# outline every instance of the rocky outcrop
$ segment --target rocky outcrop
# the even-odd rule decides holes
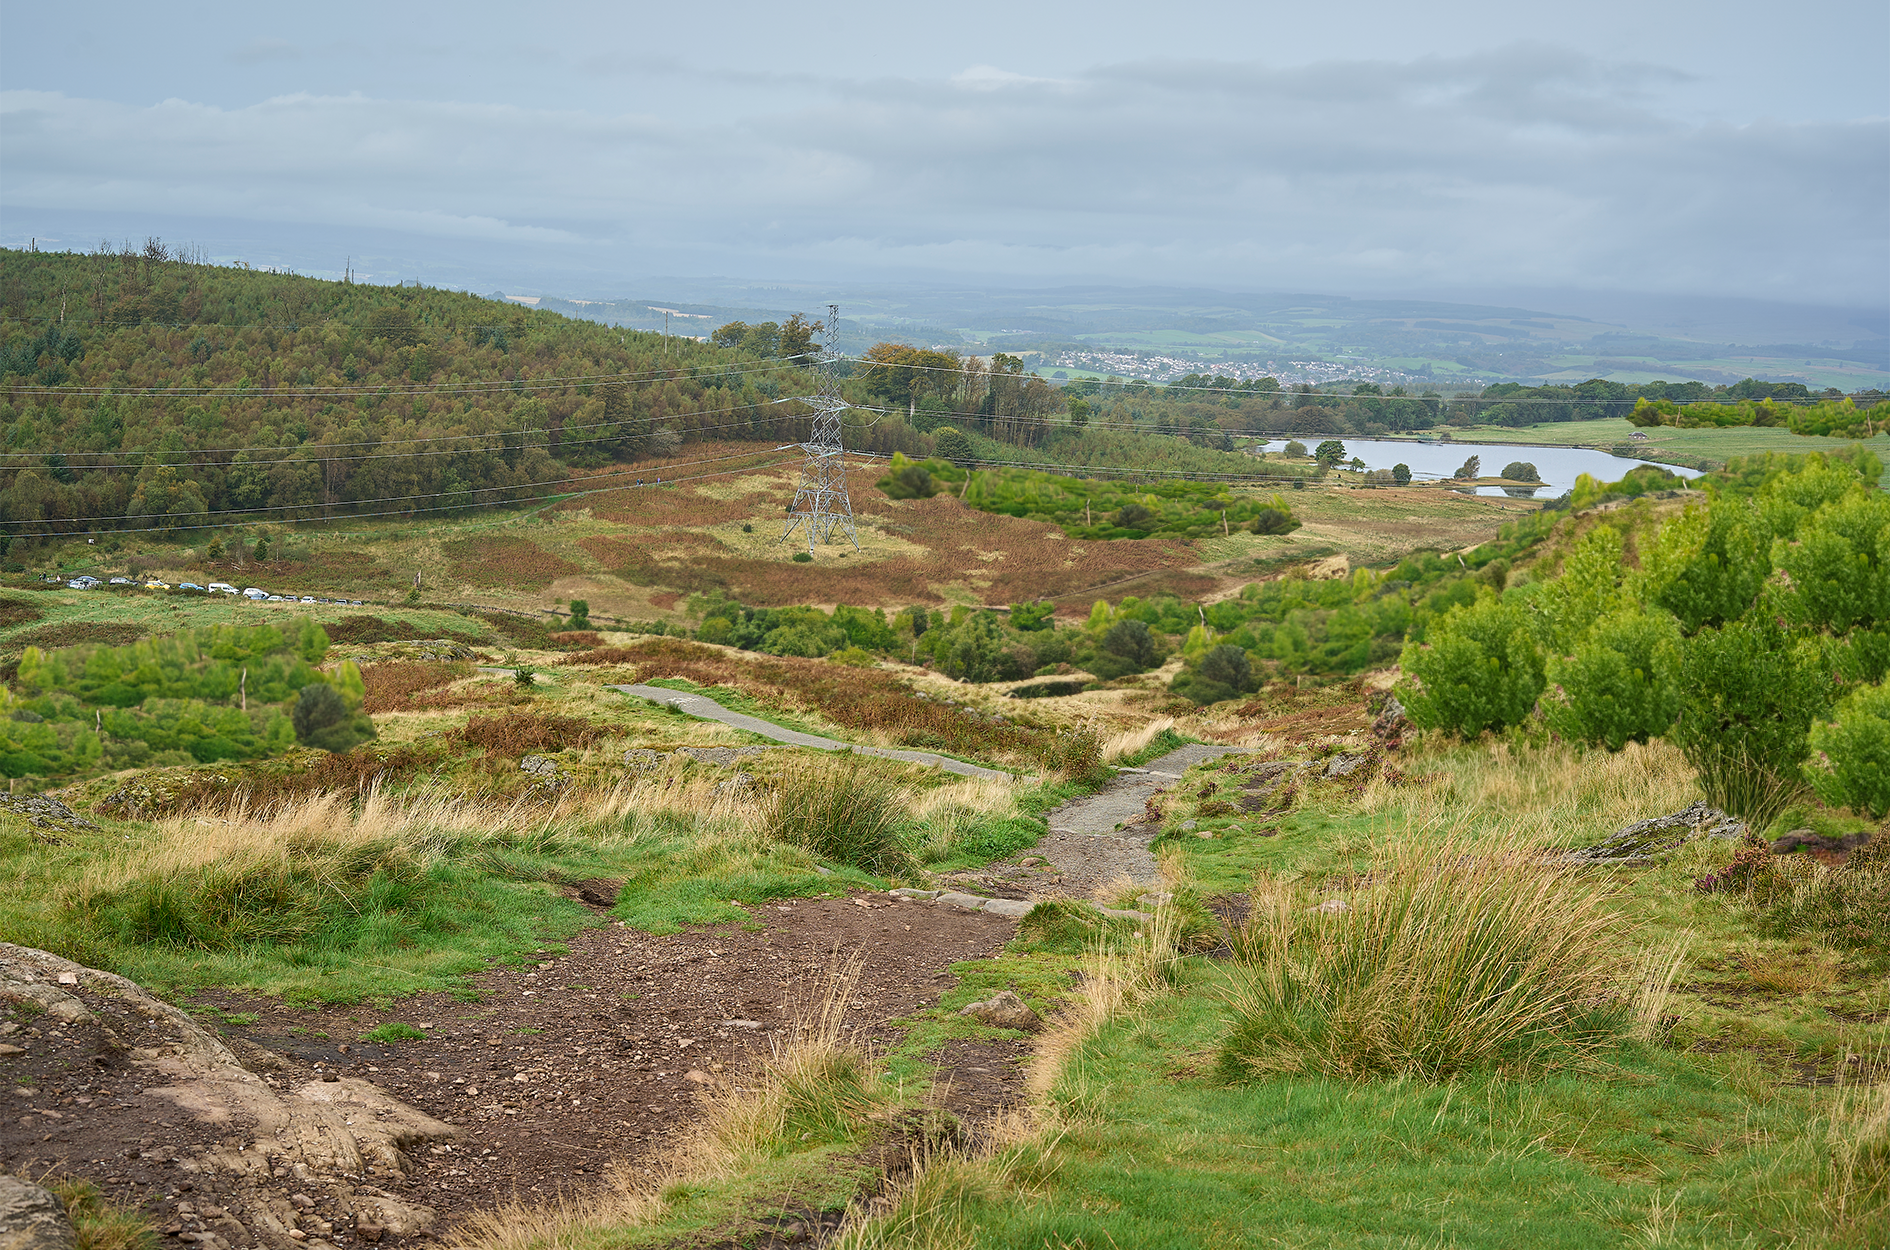
[[[40,950],[0,943],[0,1001],[32,1002],[70,1033],[91,1033],[101,1066],[130,1068],[139,1075],[141,1096],[156,1099],[192,1126],[173,1138],[184,1145],[162,1148],[165,1162],[191,1172],[219,1174],[247,1195],[242,1208],[229,1216],[252,1235],[282,1250],[313,1243],[296,1225],[277,1188],[286,1185],[327,1192],[327,1205],[367,1212],[371,1226],[423,1226],[431,1216],[363,1183],[411,1171],[411,1153],[424,1146],[457,1138],[458,1130],[413,1108],[366,1080],[334,1076],[289,1084],[251,1070],[281,1066],[270,1053],[251,1046],[249,1064],[183,1012],[119,975],[92,969]]]
[[[1747,833],[1747,825],[1699,800],[1679,812],[1653,818],[1625,827],[1596,844],[1561,854],[1556,858],[1562,863],[1615,864],[1643,863],[1672,852],[1688,841],[1701,837],[1735,840]]]

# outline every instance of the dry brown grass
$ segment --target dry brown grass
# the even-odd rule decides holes
[[[920,699],[895,673],[790,657],[757,657],[678,639],[654,637],[609,650],[613,658],[635,664],[650,678],[674,676],[705,686],[734,685],[755,699],[812,709],[845,728],[879,734],[902,745],[984,757],[996,757],[1074,772],[1082,770],[1098,745],[1086,730],[1064,731],[1006,721],[934,699]]]
[[[1434,829],[1499,832],[1517,841],[1573,846],[1652,816],[1680,810],[1699,797],[1693,773],[1678,750],[1663,743],[1631,744],[1619,754],[1585,750],[1564,743],[1517,752],[1502,744],[1439,751],[1428,755],[1424,784],[1412,785],[1395,777],[1377,776],[1364,787],[1357,801],[1359,810],[1400,819],[1407,830]]]
[[[443,550],[450,560],[449,569],[452,576],[472,585],[515,590],[542,590],[558,577],[585,572],[583,568],[545,550],[527,539],[504,535],[489,535],[449,542]]]
[[[437,701],[415,702],[414,695],[435,690],[471,676],[476,670],[467,662],[436,663],[395,661],[369,665],[361,670],[367,693],[362,709],[371,715],[441,705]]]
[[[486,716],[474,715],[459,732],[458,737],[468,745],[484,749],[489,756],[514,757],[534,752],[555,752],[568,747],[585,748],[611,734],[612,729],[574,717],[542,712],[515,710]]]

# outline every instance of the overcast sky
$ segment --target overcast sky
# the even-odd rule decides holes
[[[1890,7],[1880,1],[1601,0],[1580,5],[1353,3],[1326,5],[967,2],[951,6],[623,3],[88,3],[0,0],[0,243],[91,248],[101,235],[193,239],[215,254],[330,274],[351,254],[375,276],[592,295],[641,294],[650,275],[1172,284],[1438,296],[1504,287],[1731,295],[1875,306],[1890,302]]]

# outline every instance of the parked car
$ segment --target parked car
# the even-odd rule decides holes
[[[316,604],[317,600],[313,597],[309,596],[302,596],[299,601],[301,604]]]
[[[206,588],[202,586],[192,582],[179,583],[177,589],[201,592]]]
[[[251,587],[242,592],[245,597],[253,601],[261,602],[265,600],[269,597],[267,592],[259,588]]]
[[[134,585],[133,580],[125,576],[114,576],[109,579],[109,585]]]
[[[170,584],[157,579],[151,579],[142,583],[142,588],[149,590],[156,590],[171,589]]]
[[[266,597],[266,602],[275,603],[286,602],[285,597],[280,595],[271,594]]]
[[[70,580],[67,584],[69,588],[84,590],[93,588],[101,584],[100,579],[87,575],[81,575]]]
[[[207,588],[208,592],[236,595],[240,592],[233,585],[222,582],[212,582]]]

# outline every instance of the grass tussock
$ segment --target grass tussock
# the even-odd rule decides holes
[[[799,763],[779,777],[763,811],[762,827],[769,838],[803,848],[820,858],[882,874],[898,871],[911,860],[901,833],[908,818],[906,794],[896,782],[854,757],[841,762],[818,760]]]
[[[1346,1078],[1407,1074],[1438,1078],[1487,1065],[1522,1071],[1603,1040],[1621,1026],[1616,945],[1621,922],[1606,904],[1607,884],[1549,868],[1533,852],[1448,837],[1382,852],[1357,888],[1322,900],[1274,877],[1255,882],[1249,918],[1231,943],[1245,966],[1229,992],[1234,1027],[1221,1047],[1220,1068],[1227,1079],[1244,1080],[1268,1073],[1308,1072]]]
[[[1890,1080],[1841,1088],[1835,1099],[1826,1125],[1825,1142],[1828,1151],[1830,1174],[1823,1188],[1825,1205],[1835,1225],[1867,1232],[1871,1227],[1890,1236]]]
[[[63,1204],[73,1224],[75,1236],[74,1250],[154,1250],[159,1243],[157,1234],[143,1214],[135,1208],[121,1207],[107,1200],[93,1183],[68,1177],[41,1181]]]
[[[1161,737],[1172,732],[1176,723],[1173,717],[1162,717],[1151,721],[1141,727],[1123,731],[1113,735],[1101,744],[1102,758],[1112,763],[1139,756]]]

